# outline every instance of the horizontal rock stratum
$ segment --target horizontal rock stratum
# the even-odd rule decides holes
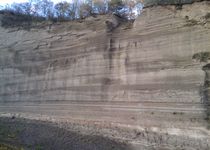
[[[114,16],[99,16],[95,18],[88,18],[80,22],[71,22],[59,23],[34,27],[29,30],[25,30],[18,28],[0,28],[0,116],[14,115],[26,118],[59,122],[66,121],[84,125],[101,127],[102,129],[115,127],[132,131],[137,131],[135,136],[128,136],[114,132],[107,136],[122,139],[126,139],[133,144],[133,149],[150,149],[154,148],[183,149],[210,149],[209,92],[209,67],[208,63],[210,58],[210,1],[204,1],[180,6],[170,5],[146,7],[133,24],[124,23]],[[106,29],[111,24],[113,28]]]

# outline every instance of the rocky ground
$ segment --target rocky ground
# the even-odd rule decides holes
[[[26,150],[32,150],[30,149],[39,150],[56,150],[60,149],[65,150],[142,150],[183,150],[197,150],[199,149],[204,150],[208,150],[210,147],[208,140],[206,138],[202,138],[195,137],[193,140],[191,137],[183,136],[177,136],[162,132],[162,133],[153,131],[153,132],[149,129],[135,129],[123,126],[111,125],[105,125],[106,123],[101,124],[99,123],[82,122],[50,121],[42,121],[27,119],[16,118],[14,115],[10,117],[0,117],[0,146],[9,150]]]
[[[121,142],[101,136],[97,135],[88,135],[82,134],[78,132],[67,130],[63,128],[60,128],[54,124],[47,122],[31,120],[12,118],[0,118],[0,148],[1,150],[7,147],[8,149],[33,150],[127,150],[131,148],[125,143]]]

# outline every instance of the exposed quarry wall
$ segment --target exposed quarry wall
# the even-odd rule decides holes
[[[133,128],[147,132],[153,132],[164,135],[163,143],[171,144],[167,136],[173,136],[175,146],[180,145],[184,147],[209,149],[210,135],[208,128],[209,117],[207,115],[209,102],[204,91],[208,91],[206,83],[209,78],[203,66],[207,65],[209,60],[201,61],[194,55],[203,52],[210,53],[210,3],[206,1],[185,5],[180,10],[171,5],[144,8],[141,16],[135,21],[133,25],[125,24],[109,32],[106,27],[105,21],[113,22],[108,15],[95,18],[89,18],[82,22],[75,22],[55,24],[38,28],[33,28],[29,31],[16,28],[0,28],[0,114],[19,114],[24,117],[37,118],[51,117],[57,120],[64,120],[89,122],[98,122],[104,125],[109,124]],[[142,140],[149,142],[147,138],[140,134]],[[156,140],[152,141],[157,144]]]

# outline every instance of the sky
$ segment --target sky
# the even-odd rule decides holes
[[[28,0],[0,0],[0,4],[3,5],[8,4],[6,3],[10,4],[14,2],[26,2]]]
[[[17,3],[26,2],[29,0],[0,0],[0,5],[4,5],[3,6],[7,4],[11,4],[15,2]],[[55,3],[56,3],[60,1],[63,1],[61,0],[51,0]],[[66,0],[68,1],[70,0]]]

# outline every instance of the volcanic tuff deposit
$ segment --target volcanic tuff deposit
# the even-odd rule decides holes
[[[33,27],[29,30],[18,28],[0,28],[0,116],[9,116],[13,115],[30,119],[49,120],[58,123],[64,127],[63,122],[72,122],[81,127],[84,132],[93,134],[95,130],[99,133],[108,137],[126,141],[132,145],[133,149],[164,149],[210,149],[210,129],[209,89],[210,67],[208,63],[210,58],[210,1],[204,1],[190,4],[178,5],[160,5],[144,8],[141,16],[137,18],[133,24],[124,22],[115,16],[99,16],[95,18],[88,18],[79,22],[70,22],[51,24]]]

